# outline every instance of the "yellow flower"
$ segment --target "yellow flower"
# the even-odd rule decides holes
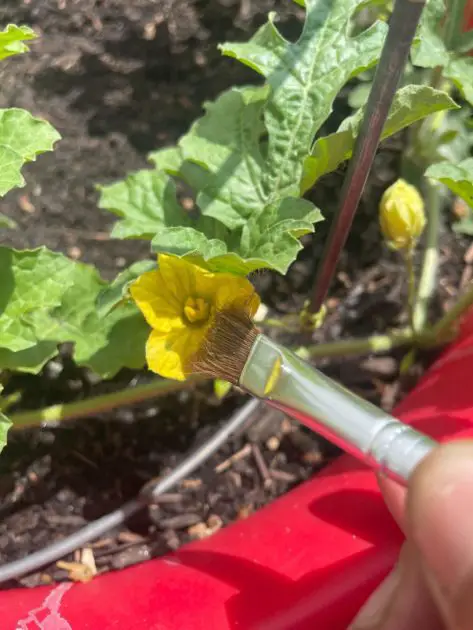
[[[424,203],[417,189],[400,178],[383,193],[379,208],[379,216],[381,231],[388,244],[395,249],[405,249],[413,246],[422,233],[425,225]]]
[[[174,255],[160,254],[158,259],[159,269],[142,274],[130,287],[131,295],[152,329],[146,345],[146,357],[149,368],[164,377],[179,380],[185,380],[189,363],[202,344],[213,323],[217,312],[230,308],[244,309],[252,318],[261,302],[252,285],[246,278],[227,273],[213,273]]]

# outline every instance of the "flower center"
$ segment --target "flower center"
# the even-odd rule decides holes
[[[184,314],[189,323],[194,323],[203,322],[208,320],[210,310],[210,306],[208,302],[204,299],[200,297],[187,297],[184,307]]]

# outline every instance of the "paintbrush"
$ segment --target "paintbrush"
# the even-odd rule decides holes
[[[372,404],[364,400],[312,367],[290,351],[261,334],[247,314],[240,310],[227,310],[217,314],[213,325],[190,367],[193,372],[228,381],[299,421],[380,473],[405,485],[417,465],[437,444],[434,440],[398,420]]]

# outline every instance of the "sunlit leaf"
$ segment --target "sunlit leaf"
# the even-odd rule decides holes
[[[135,174],[134,178],[102,189],[101,205],[122,217],[112,235],[151,238],[154,251],[172,253],[202,261],[211,268],[245,274],[259,268],[270,268],[284,273],[301,248],[300,237],[314,230],[314,224],[322,219],[320,211],[307,201],[301,200],[300,184],[305,158],[309,155],[315,134],[331,113],[334,100],[346,81],[376,64],[379,57],[387,27],[381,21],[357,36],[351,37],[351,17],[363,0],[310,0],[306,5],[306,18],[303,31],[297,42],[292,43],[284,39],[277,29],[274,14],[248,43],[228,43],[221,46],[222,51],[248,65],[266,78],[265,86],[230,89],[205,106],[205,113],[181,139],[178,146],[153,153],[150,157],[156,166],[156,171]],[[191,212],[184,211],[176,199],[175,179],[191,187],[197,207]]]
[[[47,122],[34,117],[27,111],[15,108],[0,110],[0,197],[7,193],[11,188],[23,186],[25,182],[21,174],[21,169],[26,162],[35,160],[36,156],[52,149],[54,144],[60,137],[57,131]]]
[[[318,139],[315,143],[310,157],[306,159],[304,167],[304,176],[301,190],[306,191],[323,175],[337,169],[340,164],[351,157],[355,142],[362,120],[364,112],[364,107],[343,122],[338,131]],[[399,90],[395,97],[380,139],[385,139],[417,121],[435,112],[459,108],[446,92],[436,90],[427,86],[409,85]]]
[[[412,61],[415,65],[425,68],[441,68],[443,77],[452,80],[469,104],[473,104],[473,59],[462,55],[457,49],[449,49],[442,32],[446,11],[445,0],[429,0],[423,12],[411,55]]]
[[[461,198],[473,209],[473,158],[468,158],[457,164],[450,163],[445,161],[440,163],[434,164],[427,169],[426,176],[434,179],[444,184],[456,195]]]
[[[7,441],[7,434],[10,427],[12,423],[7,416],[0,412],[0,453],[6,445]]]
[[[93,267],[72,260],[43,248],[34,250],[18,251],[0,246],[0,267],[2,274],[0,289],[0,369],[12,369],[35,373],[57,352],[57,344],[64,342],[74,342],[74,356],[77,363],[88,366],[103,376],[113,376],[121,367],[139,368],[144,365],[144,345],[149,329],[133,303],[121,304],[107,313],[100,313],[97,307],[98,296],[107,286]]]
[[[37,36],[33,30],[26,26],[18,26],[10,24],[2,31],[0,31],[0,60],[18,54],[28,51],[28,46],[23,42],[30,40],[35,39]]]

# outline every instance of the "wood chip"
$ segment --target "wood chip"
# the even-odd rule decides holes
[[[67,571],[69,579],[74,582],[78,582],[85,583],[90,581],[97,574],[97,570],[93,553],[92,548],[84,548],[81,553],[81,560],[78,562],[73,562],[59,561],[55,564],[58,568]]]
[[[266,442],[267,449],[273,452],[278,450],[280,446],[280,441],[278,437],[276,436],[271,436]]]
[[[473,242],[468,248],[465,253],[464,256],[464,262],[468,264],[473,264]]]
[[[220,516],[216,514],[213,514],[208,517],[207,521],[207,525],[210,530],[214,533],[223,527],[223,522]]]
[[[215,468],[215,472],[220,473],[226,471],[234,463],[248,456],[252,451],[251,444],[246,444],[244,447],[219,464]]]
[[[74,259],[75,260],[79,259],[82,255],[82,249],[77,246],[72,246],[68,248],[67,252],[70,258]]]
[[[253,443],[252,448],[253,456],[257,467],[259,471],[263,481],[265,487],[269,487],[272,483],[272,480],[267,466],[261,451],[257,445]]]
[[[464,268],[462,274],[459,285],[460,289],[461,290],[465,288],[469,283],[471,279],[473,276],[473,266],[469,264],[467,264]]]
[[[289,472],[277,469],[272,469],[270,472],[271,477],[276,480],[288,483],[292,483],[296,481],[297,480],[297,476]]]
[[[301,458],[303,462],[312,466],[320,465],[324,459],[323,455],[320,451],[316,450],[311,450],[302,454]]]
[[[202,480],[200,479],[185,479],[179,484],[182,488],[190,490],[194,490],[200,488],[202,484]]]
[[[204,522],[200,522],[188,528],[188,533],[192,540],[201,540],[207,538],[211,533],[207,526]]]
[[[18,200],[18,204],[21,210],[29,214],[32,214],[36,212],[36,208],[35,207],[31,202],[27,194],[24,195],[21,195]]]
[[[86,566],[89,567],[93,575],[97,575],[97,571],[95,563],[94,554],[93,550],[89,547],[82,548],[81,557],[81,563]]]
[[[94,549],[103,549],[103,548],[111,546],[113,543],[113,539],[111,538],[103,538],[91,543],[91,547]]]
[[[249,517],[253,512],[254,510],[254,506],[250,504],[246,505],[244,505],[240,507],[237,514],[239,520],[240,519],[245,519]]]
[[[184,499],[183,498],[182,494],[176,493],[165,493],[156,497],[155,502],[157,504],[175,504],[180,502]]]
[[[145,539],[144,537],[134,532],[128,531],[122,531],[117,535],[117,540],[122,543],[142,543]]]
[[[347,289],[351,288],[352,284],[351,280],[346,272],[341,271],[337,274],[337,278]]]
[[[281,424],[281,430],[283,434],[288,434],[294,431],[294,423],[289,420],[288,418],[284,418]]]

